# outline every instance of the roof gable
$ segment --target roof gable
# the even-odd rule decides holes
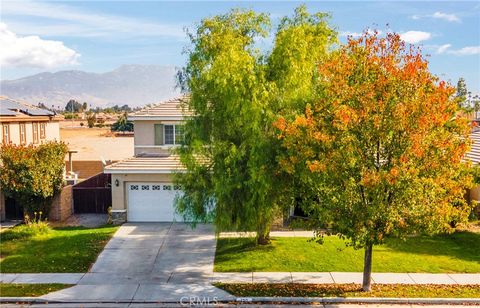
[[[192,113],[186,110],[187,106],[186,103],[188,102],[189,96],[182,96],[170,100],[155,104],[151,106],[146,107],[139,111],[128,115],[128,119],[133,121],[138,120],[182,120],[186,117],[190,116]]]

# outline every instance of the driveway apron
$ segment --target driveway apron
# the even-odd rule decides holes
[[[212,225],[197,225],[193,230],[190,225],[182,223],[128,223],[121,226],[99,256],[89,272],[85,274],[76,286],[48,294],[44,299],[67,301],[71,300],[134,301],[160,301],[164,300],[177,301],[184,297],[214,297],[225,298],[230,297],[227,293],[212,286],[214,257],[215,255],[216,241]]]

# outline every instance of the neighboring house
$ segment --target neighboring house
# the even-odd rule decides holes
[[[465,160],[470,161],[474,165],[480,165],[480,131],[474,131],[470,136],[472,143],[471,149],[465,156]],[[471,189],[470,189],[467,195],[468,202],[480,202],[480,186],[477,186]],[[477,209],[477,213],[480,214],[480,205]]]
[[[172,183],[172,174],[182,168],[178,156],[172,154],[171,150],[181,144],[183,137],[183,124],[185,117],[190,115],[183,110],[184,102],[189,97],[181,97],[151,106],[128,116],[128,119],[134,122],[134,157],[105,167],[104,172],[112,175],[112,216],[115,222],[132,221],[138,222],[149,221],[167,221],[180,220],[180,217],[175,217],[174,202],[175,196],[181,192],[180,188]]]
[[[53,112],[36,107],[19,101],[13,100],[0,95],[0,126],[1,132],[0,139],[0,143],[11,143],[20,145],[25,144],[39,144],[46,141],[60,139],[59,130],[59,122],[61,118]],[[6,218],[19,218],[14,216],[18,216],[18,208],[14,205],[6,204],[4,196],[0,188],[0,219],[2,222]]]

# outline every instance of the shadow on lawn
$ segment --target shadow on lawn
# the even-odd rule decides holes
[[[230,255],[231,254],[247,252],[254,251],[271,251],[275,249],[272,244],[260,246],[260,245],[256,246],[255,238],[223,238],[218,240],[217,246],[217,250],[219,253],[226,254]],[[272,239],[272,243],[274,243],[275,239]]]
[[[256,251],[265,251],[270,252],[276,249],[272,244],[261,246],[257,246],[255,238],[223,238],[217,240],[217,247],[215,257],[215,261],[220,263],[224,262],[228,262],[238,260],[238,254],[251,252]],[[241,269],[238,271],[246,271],[261,270],[253,266],[251,268],[245,269]],[[276,239],[272,239],[272,243],[274,243]]]
[[[101,229],[110,228],[114,225],[109,224],[105,224],[100,226],[95,227],[91,227],[79,226],[67,226],[57,227],[51,228],[54,230],[62,231],[66,231],[73,230],[71,231],[80,230]]]
[[[418,236],[409,238],[404,241],[400,239],[388,239],[383,246],[393,250],[406,253],[432,255],[440,255],[447,256],[468,261],[473,261],[480,262],[480,233],[476,233],[463,231],[464,232],[456,232],[452,234],[446,234],[431,236]]]
[[[421,256],[422,255],[441,256],[445,256],[461,260],[480,263],[480,233],[468,232],[455,232],[457,233],[432,236],[419,236],[411,237],[404,241],[404,240],[393,238],[388,239],[385,244],[381,246],[377,246],[394,252],[398,252]],[[267,252],[273,252],[277,249],[275,245],[259,246],[255,246],[255,238],[224,238],[217,241],[216,262],[220,263],[237,263],[243,258],[249,259],[248,254],[262,251]],[[254,270],[260,270],[257,264],[251,264],[246,268],[242,267],[245,271]],[[245,257],[238,257],[241,255],[245,255]],[[273,243],[275,243],[275,239],[272,239]]]
[[[76,227],[69,227],[54,230],[45,236],[41,236],[24,239],[13,240],[2,243],[1,253],[3,258],[0,264],[2,273],[32,273],[45,272],[43,273],[56,272],[62,273],[69,272],[86,272],[111,237],[111,232],[100,228],[96,228],[97,232],[88,232],[88,228]]]

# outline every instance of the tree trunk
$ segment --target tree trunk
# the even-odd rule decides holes
[[[363,291],[368,292],[371,290],[371,275],[372,255],[373,246],[372,244],[368,244],[365,248],[364,266],[363,277],[363,283],[362,287]]]
[[[268,245],[270,242],[269,231],[270,231],[268,226],[260,226],[257,231],[257,245]]]

